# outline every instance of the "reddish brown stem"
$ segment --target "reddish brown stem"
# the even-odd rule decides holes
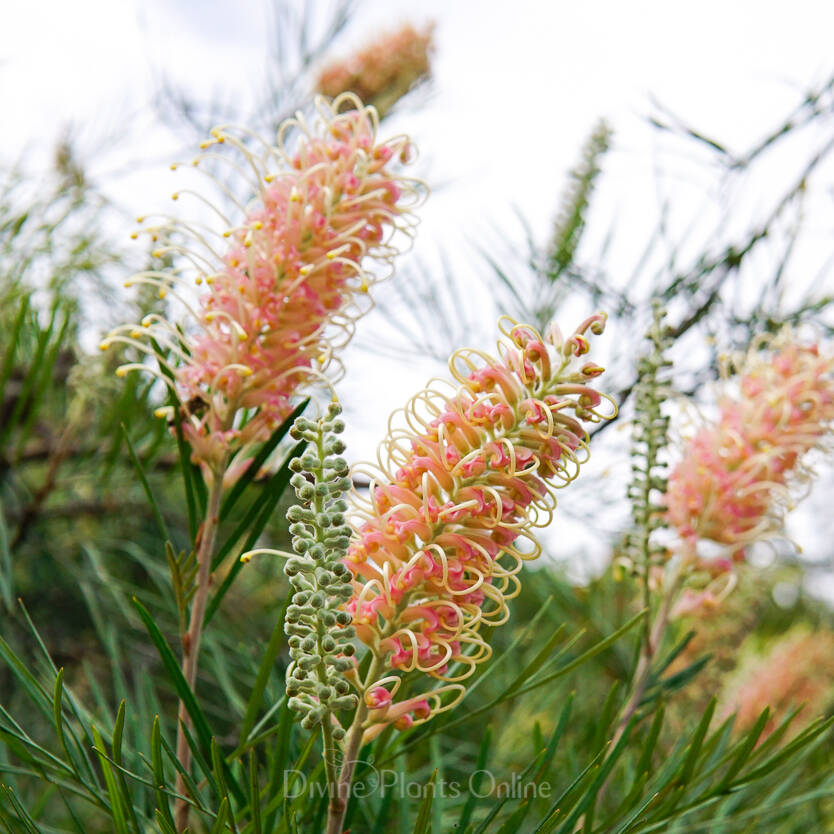
[[[192,603],[188,629],[182,636],[183,659],[182,664],[182,673],[189,688],[194,691],[195,687],[202,630],[211,582],[211,567],[214,553],[222,493],[222,473],[215,473],[210,488],[205,519],[198,537],[197,554],[198,573],[197,584]],[[177,758],[185,772],[189,771],[191,763],[191,752],[185,731],[191,727],[191,721],[184,703],[180,701],[178,713]],[[190,804],[185,798],[178,798],[176,802],[175,819],[178,832],[183,832],[188,824]],[[182,775],[178,773],[176,787],[177,793],[185,797],[186,787]]]

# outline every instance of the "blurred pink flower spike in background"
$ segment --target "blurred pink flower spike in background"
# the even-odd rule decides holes
[[[329,63],[318,73],[317,90],[324,95],[333,97],[348,91],[355,93],[364,101],[375,106],[382,116],[413,87],[430,74],[430,58],[433,47],[433,23],[418,31],[409,23],[396,30],[381,36],[347,58]]]
[[[680,535],[684,560],[714,577],[707,588],[699,592],[687,590],[675,610],[679,615],[716,605],[731,588],[721,577],[743,559],[747,546],[782,533],[785,515],[799,497],[798,491],[812,475],[807,458],[810,451],[827,449],[834,420],[834,358],[822,355],[817,347],[800,345],[789,328],[777,335],[757,341],[740,363],[734,392],[726,391],[719,400],[719,419],[698,429],[684,449],[682,457],[670,475],[665,501],[667,519]],[[701,558],[698,544],[705,541],[721,547],[718,558]]]

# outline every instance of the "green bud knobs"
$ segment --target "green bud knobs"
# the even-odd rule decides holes
[[[345,443],[334,435],[344,430],[344,422],[336,418],[342,411],[337,402],[328,406],[327,417],[314,421],[299,417],[291,430],[292,437],[309,441],[306,450],[289,464],[294,473],[290,481],[299,501],[286,512],[295,556],[285,562],[285,572],[294,590],[286,615],[285,626],[292,662],[287,671],[288,706],[299,715],[302,726],[309,730],[322,723],[329,725],[336,740],[343,740],[345,733],[334,717],[334,711],[354,708],[358,701],[343,673],[353,667],[354,637],[350,614],[342,608],[352,594],[351,574],[343,561],[349,544],[351,531],[344,518],[349,506],[342,496],[352,485],[346,460],[340,456],[345,450]]]

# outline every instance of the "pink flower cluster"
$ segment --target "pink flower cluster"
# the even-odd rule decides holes
[[[801,346],[786,333],[774,342],[769,351],[752,350],[738,378],[738,396],[725,396],[719,401],[720,414],[715,424],[701,428],[687,445],[682,458],[670,475],[666,497],[667,519],[692,546],[700,539],[708,539],[727,546],[732,556],[741,559],[745,545],[778,531],[789,498],[791,483],[805,476],[802,459],[810,450],[819,447],[834,424],[834,359],[822,356],[815,346]]]
[[[382,115],[418,81],[427,76],[430,70],[429,58],[432,45],[433,27],[429,26],[420,32],[408,23],[395,32],[382,36],[347,59],[329,64],[320,73],[317,83],[317,91],[328,96],[334,96],[347,91],[353,92],[366,102],[374,104]]]
[[[771,734],[792,708],[803,707],[802,720],[792,723],[790,735],[795,735],[812,720],[825,712],[834,702],[834,634],[828,631],[806,632],[797,628],[778,639],[765,653],[742,664],[737,680],[726,697],[723,712],[725,716],[736,713],[734,729],[738,732],[745,732],[753,726],[766,706],[770,708],[771,718],[764,730],[763,739]]]
[[[580,358],[589,350],[587,334],[603,332],[604,315],[587,318],[567,341],[552,327],[547,342],[531,327],[512,323],[505,331],[500,360],[475,350],[459,351],[449,364],[457,385],[451,392],[428,388],[413,398],[403,412],[405,428],[393,431],[381,448],[382,472],[372,474],[369,497],[346,559],[355,577],[355,594],[348,606],[358,635],[394,676],[369,682],[363,693],[371,712],[370,723],[393,721],[402,728],[452,704],[441,704],[437,693],[463,692],[463,687],[442,687],[403,704],[394,704],[386,682],[399,680],[398,673],[417,671],[449,683],[463,680],[491,653],[479,632],[482,625],[497,626],[508,618],[507,600],[518,592],[521,564],[541,552],[530,528],[549,523],[554,506],[553,489],[571,482],[587,455],[587,434],[583,424],[604,419],[597,409],[604,396],[586,384],[603,369]]]
[[[283,125],[278,145],[257,154],[228,129],[216,129],[204,148],[223,144],[237,148],[256,175],[257,203],[244,211],[243,222],[224,231],[222,250],[193,234],[204,246],[198,255],[175,244],[159,246],[155,255],[179,255],[196,265],[196,282],[209,287],[193,310],[197,328],[181,331],[159,317],[148,316],[143,323],[149,336],[168,346],[179,359],[171,368],[183,413],[183,430],[197,460],[214,469],[223,468],[235,451],[266,439],[293,409],[290,400],[302,382],[321,376],[332,358],[333,349],[351,337],[354,320],[366,310],[358,301],[377,277],[368,262],[389,263],[400,250],[391,235],[400,230],[409,238],[415,221],[407,210],[419,195],[414,183],[392,172],[397,161],[407,161],[411,146],[405,136],[381,143],[377,138],[377,114],[351,96],[344,96],[329,105],[319,101],[320,120],[313,129],[301,120]],[[174,271],[147,272],[137,278],[170,290],[179,280]],[[135,328],[128,337],[111,334],[107,341],[134,341],[143,334]],[[298,139],[290,153],[283,147],[283,135]]]

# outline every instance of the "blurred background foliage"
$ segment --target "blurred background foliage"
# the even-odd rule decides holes
[[[172,590],[193,546],[194,525],[186,509],[187,471],[164,422],[154,417],[160,386],[136,374],[117,381],[113,372],[125,354],[93,351],[96,333],[118,320],[136,320],[162,302],[146,294],[125,302],[117,282],[143,264],[111,236],[124,219],[86,174],[69,135],[45,172],[8,164],[0,172],[0,655],[1,827],[5,832],[171,832],[169,801],[176,770],[172,749],[180,682],[172,665],[182,602]],[[357,778],[371,782],[389,770],[419,784],[469,784],[474,772],[552,785],[549,796],[427,792],[428,799],[375,790],[347,812],[351,832],[467,831],[798,832],[834,830],[832,739],[816,719],[833,714],[831,607],[804,593],[802,557],[787,549],[766,567],[752,567],[720,609],[676,621],[661,675],[652,680],[640,709],[641,722],[613,753],[607,747],[635,663],[641,605],[639,584],[617,563],[627,525],[625,516],[610,522],[610,560],[584,582],[546,557],[524,572],[510,623],[489,635],[496,656],[471,687],[465,706],[409,733],[380,735]],[[553,194],[556,217],[549,240],[519,246],[499,229],[474,245],[482,262],[479,302],[539,326],[585,306],[608,310],[611,325],[605,389],[614,393],[623,423],[633,417],[636,358],[656,300],[669,312],[665,325],[675,366],[671,396],[698,398],[718,373],[719,355],[785,323],[812,324],[823,338],[834,332],[830,263],[799,286],[789,262],[805,223],[804,205],[812,180],[834,143],[807,139],[798,176],[783,192],[766,194],[764,223],[695,240],[672,238],[662,221],[630,268],[607,259],[613,228],[594,249],[584,241],[615,134],[602,120],[589,137],[561,194]],[[325,800],[286,782],[285,773],[303,773],[310,790],[323,783],[318,744],[292,722],[284,703],[282,613],[287,587],[279,564],[257,559],[238,576],[234,561],[248,540],[286,547],[280,464],[264,479],[251,481],[220,530],[228,551],[215,570],[215,587],[224,589],[204,638],[203,661],[191,709],[197,767],[195,831],[321,831]],[[339,57],[332,43],[350,17],[350,3],[333,6],[326,25],[315,28],[297,4],[275,2],[275,59],[248,112],[239,111],[233,90],[199,102],[162,77],[157,100],[158,115],[195,145],[217,121],[273,128],[316,92],[352,89],[385,112],[420,105],[412,90],[429,84],[432,29],[404,27],[350,57]],[[448,256],[443,270],[411,260],[377,299],[389,329],[359,336],[370,351],[444,359],[462,343],[483,344],[482,314],[471,309]],[[832,135],[834,81],[808,93],[771,133],[739,155],[658,106],[655,129],[697,149],[699,163],[732,184],[797,135]],[[594,526],[600,505],[624,505],[625,480],[598,472],[582,477],[562,511]],[[614,421],[599,426],[592,445],[616,450]],[[731,186],[718,195],[725,217],[734,215]],[[782,722],[804,701],[805,707],[787,728]]]

